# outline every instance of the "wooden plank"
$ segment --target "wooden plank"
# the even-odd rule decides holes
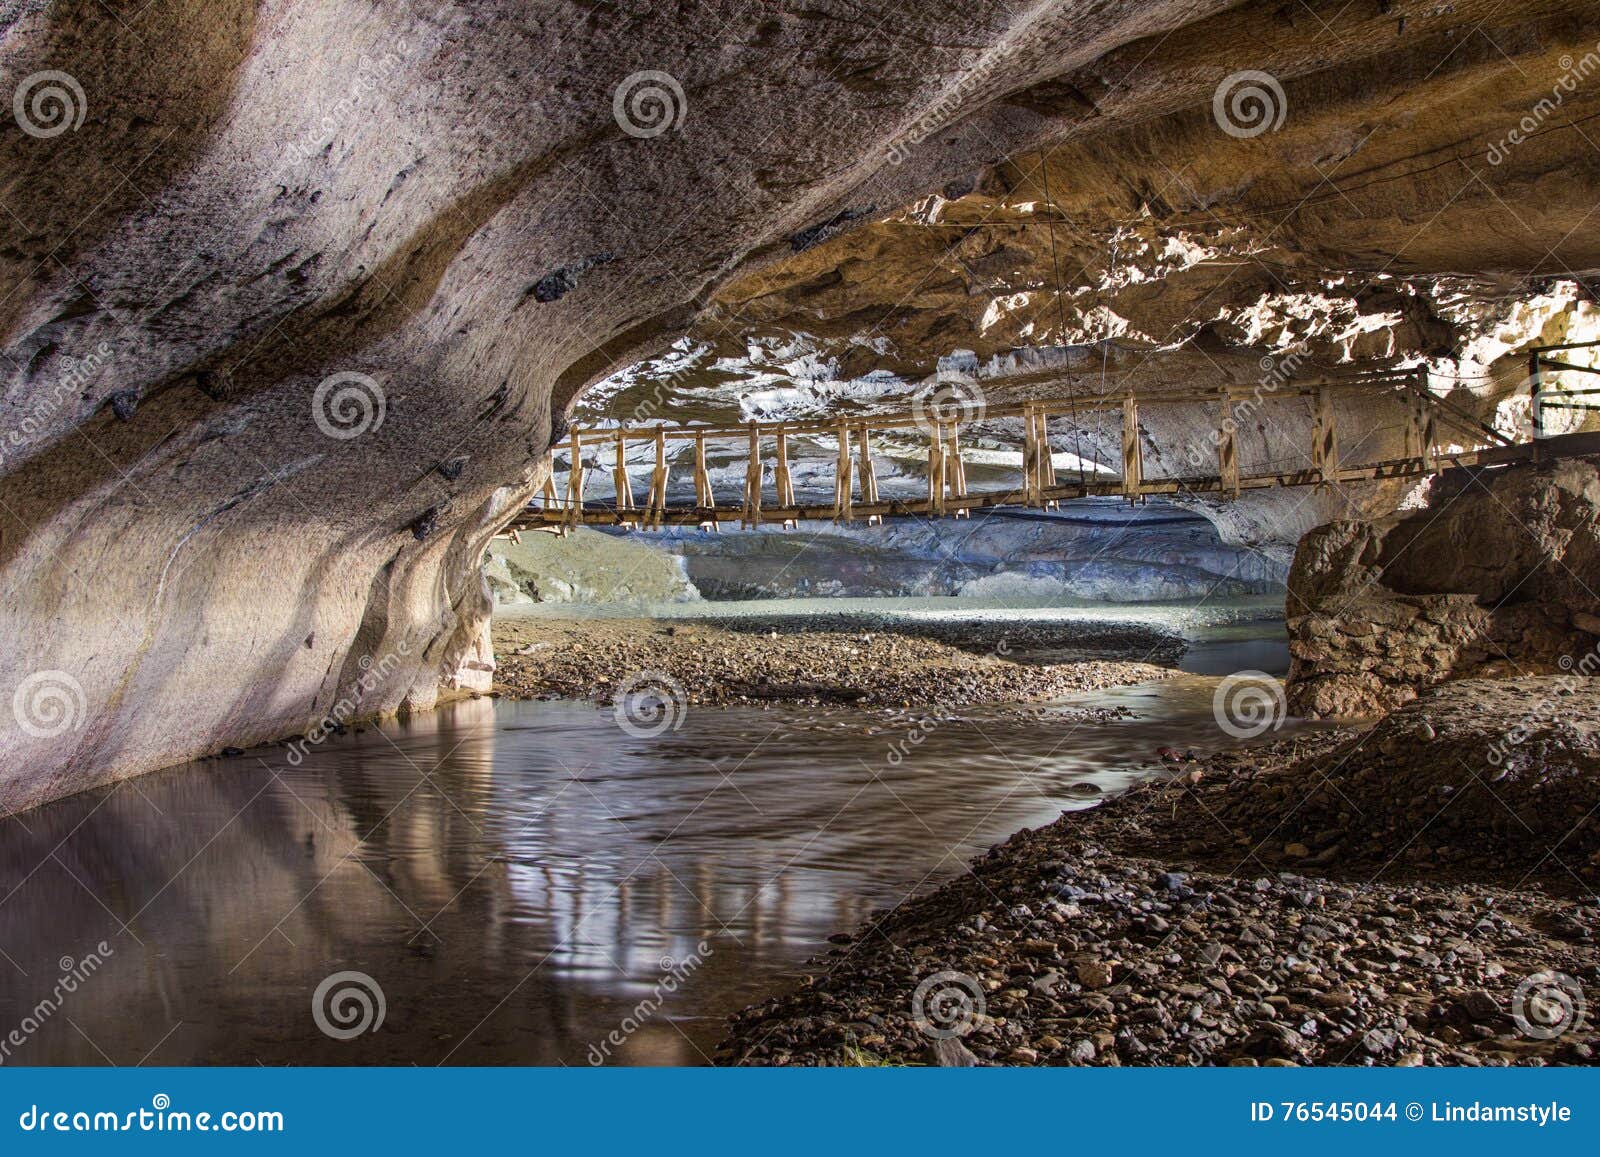
[[[649,525],[656,527],[660,527],[667,510],[667,491],[668,471],[665,447],[666,440],[663,432],[658,432],[655,441],[655,464],[650,492]]]
[[[573,430],[570,446],[570,466],[568,483],[567,506],[571,525],[575,526],[582,523],[583,513],[583,498],[584,470],[581,457],[581,445],[578,433]]]
[[[702,509],[709,509],[715,506],[714,496],[707,466],[705,439],[697,436],[695,443],[695,457],[694,470],[696,493],[696,506]]]
[[[1138,402],[1131,394],[1123,402],[1122,465],[1122,494],[1131,500],[1140,496],[1143,482],[1142,467],[1142,449],[1138,421]]]
[[[833,516],[836,520],[847,522],[853,520],[850,442],[849,427],[845,421],[841,420],[836,424],[836,435],[838,442],[838,455],[836,465],[835,496]]]
[[[1038,493],[1040,489],[1040,483],[1038,462],[1039,454],[1038,422],[1036,414],[1030,403],[1024,418],[1024,439],[1023,458],[1024,492],[1026,496],[1026,505],[1035,506],[1039,504]]]
[[[794,494],[787,454],[787,429],[784,423],[779,423],[775,435],[776,446],[775,479],[776,496],[779,506],[794,505]]]
[[[1514,443],[1470,418],[1450,419],[1451,408],[1419,387],[1415,371],[1391,379],[1408,392],[1405,459],[1351,468],[1341,463],[1331,386],[1288,393],[1314,399],[1312,469],[1243,477],[1229,397],[1222,395],[1216,477],[1150,480],[1143,477],[1140,406],[1176,400],[1174,395],[1122,394],[1124,470],[1121,478],[1083,478],[1079,485],[1059,485],[1048,445],[1050,417],[1070,404],[1027,402],[997,410],[1021,418],[1023,473],[1021,490],[971,495],[968,490],[957,422],[928,426],[904,416],[811,423],[747,423],[738,430],[747,450],[746,501],[738,507],[716,507],[705,460],[706,444],[718,427],[647,427],[639,436],[652,438],[657,452],[645,524],[731,521],[742,517],[750,525],[830,515],[841,520],[919,513],[937,514],[1004,505],[1052,506],[1065,499],[1119,494],[1131,498],[1193,491],[1236,495],[1244,489],[1325,485],[1336,482],[1418,477],[1445,464],[1487,467],[1527,461],[1537,456],[1600,452],[1600,435],[1541,437],[1537,447]],[[567,443],[572,466],[562,501],[552,473],[543,481],[544,510],[527,509],[513,524],[558,529],[584,524],[627,525],[636,504],[626,472],[626,431],[615,429],[573,432]],[[880,501],[870,431],[897,427],[920,429],[929,436],[928,493],[925,501]],[[809,428],[833,433],[839,448],[833,507],[795,504],[786,443],[788,434]],[[617,500],[610,509],[584,502],[588,469],[582,448],[608,439],[617,451]],[[695,506],[667,509],[667,440],[687,436],[695,440]],[[759,440],[767,430],[778,436],[777,506],[762,507]],[[1440,451],[1437,438],[1440,420],[1465,429],[1470,439],[1490,436],[1502,445],[1455,452]],[[854,501],[850,470],[858,470],[861,500]],[[861,443],[853,455],[849,441],[852,427]]]
[[[967,497],[967,485],[964,464],[960,451],[959,434],[959,423],[953,420],[947,428],[943,458],[947,484],[952,497],[958,500]],[[959,501],[954,506],[953,513],[956,518],[970,518],[970,506]]]
[[[1482,436],[1492,443],[1504,446],[1512,446],[1514,442],[1498,431],[1478,421],[1469,413],[1445,399],[1425,390],[1419,390],[1413,386],[1413,391],[1424,397],[1429,405],[1452,426],[1474,437]]]
[[[750,422],[748,433],[747,467],[744,497],[744,525],[751,527],[759,525],[762,499],[761,486],[762,477],[760,455],[760,432],[757,422]]]
[[[1312,448],[1312,465],[1323,483],[1330,484],[1338,481],[1339,467],[1339,450],[1336,423],[1331,396],[1327,391],[1319,389],[1314,396],[1314,406]]]
[[[879,500],[878,487],[871,451],[869,427],[863,426],[857,430],[859,464],[858,473],[861,504],[869,506],[876,504]],[[882,522],[882,515],[867,515],[868,524],[877,524]]]
[[[1421,392],[1413,392],[1409,398],[1408,415],[1406,431],[1406,457],[1417,461],[1420,465],[1431,469],[1434,462],[1437,440],[1437,425],[1434,411]]]
[[[1238,498],[1240,491],[1240,470],[1236,437],[1237,427],[1232,414],[1232,401],[1225,393],[1220,402],[1220,409],[1218,434],[1219,488],[1224,495],[1230,498]]]
[[[1532,437],[1536,445],[1544,437],[1543,409],[1543,390],[1541,358],[1537,353],[1531,357],[1529,378],[1530,390],[1530,413]]]
[[[1340,470],[1339,481],[1348,482],[1417,477],[1427,472],[1419,470],[1414,460],[1406,459]],[[1241,477],[1241,487],[1247,489],[1312,486],[1322,484],[1321,472],[1312,469]],[[1219,491],[1222,483],[1219,477],[1148,480],[1139,488],[1142,496]],[[1442,456],[1455,465],[1494,465],[1527,458],[1529,446],[1516,447],[1517,455],[1504,448]],[[1075,483],[1048,490],[1044,496],[1052,501],[1079,497],[1120,495],[1122,479],[1090,482],[1082,489]],[[939,513],[934,501],[889,501],[870,506],[854,505],[855,515],[872,514],[897,515],[917,513]],[[833,506],[763,507],[761,522],[791,521],[797,518],[827,518],[833,513]],[[1023,506],[1024,494],[1019,491],[970,495],[967,502],[973,507]],[[613,509],[585,506],[584,517],[588,523],[612,525],[628,520]],[[705,512],[683,508],[668,509],[665,520],[676,523],[706,521]],[[559,515],[531,509],[517,522],[523,526],[553,522]],[[719,507],[710,512],[717,520],[732,521],[743,518],[743,508]],[[1586,435],[1585,454],[1600,453],[1600,434]]]
[[[1573,372],[1593,374],[1600,374],[1600,367],[1590,367],[1582,366],[1541,356],[1536,359],[1542,368],[1556,371]]]
[[[1339,470],[1339,483],[1420,477],[1431,471],[1420,468],[1415,458],[1404,458]],[[1525,444],[1440,455],[1441,460],[1459,466],[1494,466],[1530,460],[1532,447]],[[1300,487],[1326,484],[1320,469],[1241,476],[1241,489]],[[1221,491],[1221,477],[1145,480],[1138,492],[1145,496]],[[932,498],[921,501],[890,500],[855,507],[855,514],[889,516],[938,514],[940,508]],[[1557,436],[1548,439],[1544,450],[1564,456],[1591,456],[1600,453],[1600,432]],[[1087,496],[1109,496],[1122,493],[1122,479],[1058,486],[1040,496],[1051,501]],[[680,525],[713,520],[734,521],[744,517],[743,508],[721,507],[708,511],[684,508],[666,510],[663,520]],[[792,506],[763,508],[759,515],[762,523],[828,518],[835,508],[821,505]],[[1028,497],[1026,489],[969,495],[964,501],[972,507],[1025,506]],[[560,525],[565,515],[560,511],[528,509],[512,525],[531,527]],[[628,520],[626,512],[588,506],[583,511],[584,523],[613,526]]]
[[[1050,415],[1047,407],[1041,406],[1036,409],[1038,428],[1040,484],[1041,489],[1050,489],[1057,485],[1057,476],[1049,436],[1048,420]]]
[[[619,428],[615,438],[615,461],[613,477],[614,488],[616,495],[616,503],[619,509],[631,509],[634,504],[631,492],[631,484],[625,462],[625,437]]]

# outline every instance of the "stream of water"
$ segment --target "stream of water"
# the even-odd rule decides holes
[[[1160,745],[1214,750],[1230,743],[1211,715],[1216,675],[1248,667],[1280,672],[1287,665],[1280,622],[1217,627],[1195,640],[1180,678],[1086,695],[1022,719],[974,709],[921,733],[850,709],[691,709],[679,730],[643,740],[620,730],[609,710],[573,702],[472,702],[332,741],[291,766],[280,747],[167,770],[0,821],[0,1040],[19,1029],[0,1057],[9,1064],[706,1063],[728,1013],[778,990],[840,929],[958,873],[971,856],[1023,826],[1038,825],[1153,771]],[[382,1002],[382,1026],[345,1040],[329,999],[353,986],[367,993],[370,1022]],[[1083,723],[1074,706],[1127,706],[1130,718]],[[332,981],[315,1016],[317,986],[341,971],[365,975]]]

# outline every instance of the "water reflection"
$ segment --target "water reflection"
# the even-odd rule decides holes
[[[1137,719],[1082,725],[1064,710],[1006,723],[977,711],[910,742],[906,728],[849,712],[692,710],[680,731],[651,740],[625,735],[606,711],[576,703],[468,703],[392,727],[334,740],[291,768],[278,750],[169,770],[0,822],[0,1036],[26,1022],[23,1043],[7,1045],[5,1063],[582,1063],[641,1005],[662,1005],[602,1054],[620,1063],[703,1064],[727,1013],[770,992],[836,931],[960,869],[970,856],[1021,826],[1042,823],[1083,802],[1073,785],[1125,786],[1164,744],[1212,749],[1226,742],[1211,723],[1211,678],[1187,676],[1092,697],[1135,710]],[[370,974],[387,1001],[382,1030],[342,1042],[319,1032],[310,1005],[317,983],[340,969]],[[102,968],[50,1010],[39,1005],[55,988],[65,956],[79,961],[103,939],[111,951]],[[683,978],[663,992],[663,975],[676,969]]]

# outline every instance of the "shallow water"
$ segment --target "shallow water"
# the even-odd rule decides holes
[[[845,710],[693,708],[656,738],[628,734],[608,709],[568,702],[469,702],[407,722],[333,740],[290,766],[281,747],[173,769],[0,821],[0,1037],[20,1026],[24,1043],[6,1045],[0,1060],[15,1063],[705,1063],[729,1012],[778,990],[838,930],[961,871],[967,859],[996,841],[1153,772],[1159,745],[1212,750],[1235,743],[1213,719],[1214,677],[1198,674],[1087,695],[1024,720],[977,709],[925,729]],[[317,985],[341,970],[364,973],[383,994],[382,1027],[344,1040],[325,1034],[312,1010]],[[1265,670],[1282,669],[1281,624],[1203,631],[1189,661],[1208,671],[1246,654]],[[1133,718],[1083,723],[1072,705],[1126,706]],[[61,994],[57,985],[92,959],[98,969]]]

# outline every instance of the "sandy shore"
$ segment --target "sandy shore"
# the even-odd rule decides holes
[[[1102,687],[1148,681],[1170,675],[1185,646],[1179,634],[1134,623],[1002,621],[915,621],[863,613],[753,616],[668,623],[644,618],[496,617],[497,691],[515,698],[565,697],[608,701],[630,677],[664,675],[674,682],[691,704],[847,703],[869,708],[916,709],[1039,702]]]
[[[1559,691],[1532,679],[1447,685],[1369,730],[1327,731],[1179,767],[1171,781],[1143,785],[1102,806],[1017,835],[972,864],[969,873],[846,934],[796,990],[736,1016],[718,1061],[737,1064],[1592,1064],[1600,1037],[1586,1003],[1600,991],[1600,909],[1593,890],[1600,881],[1600,755],[1594,747],[1600,695]],[[1542,721],[1525,712],[1548,693],[1561,708]],[[1499,749],[1482,776],[1465,759]],[[1523,729],[1513,751],[1500,747],[1512,725]]]

